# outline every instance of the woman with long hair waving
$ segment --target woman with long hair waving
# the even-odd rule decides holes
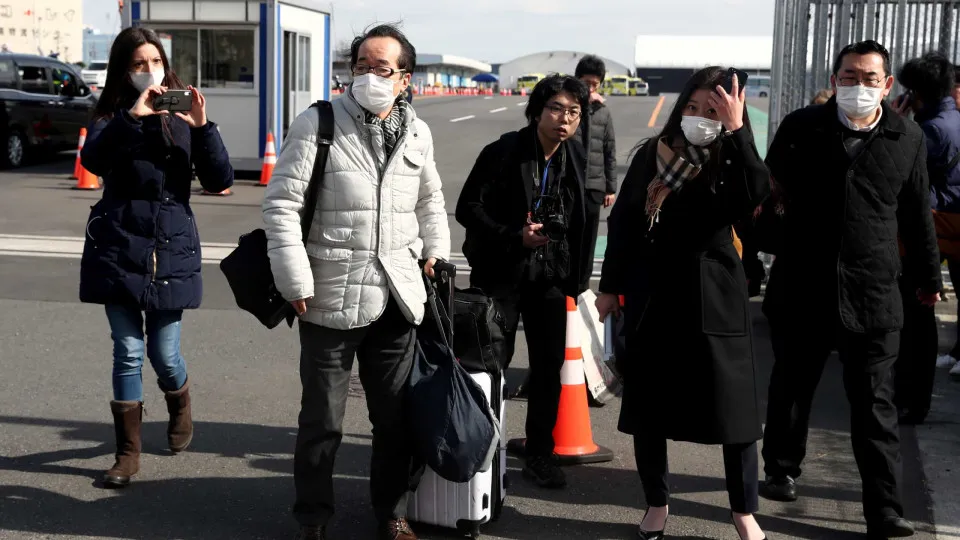
[[[668,516],[667,440],[722,445],[733,524],[743,540],[759,540],[765,536],[753,516],[758,509],[758,475],[757,440],[762,436],[745,274],[734,243],[732,225],[749,216],[769,192],[769,174],[756,149],[739,83],[733,75],[729,94],[722,86],[729,72],[717,66],[698,71],[686,85],[661,133],[641,144],[629,168],[608,222],[608,242],[603,265],[597,306],[602,321],[609,312],[621,317],[619,295],[624,295],[626,355],[617,362],[625,380],[619,430],[634,436],[635,456],[648,507],[638,534],[644,540],[661,540]]]
[[[193,435],[190,394],[184,360],[180,348],[182,310],[198,308],[202,297],[200,239],[189,201],[194,170],[205,190],[219,193],[233,184],[233,170],[216,125],[206,119],[205,98],[198,89],[189,86],[192,101],[190,111],[173,113],[154,109],[154,99],[171,89],[185,89],[171,68],[159,38],[152,30],[135,27],[121,31],[112,45],[105,84],[81,157],[82,166],[103,179],[103,195],[90,211],[81,265],[80,300],[104,305],[113,341],[112,409],[117,445],[115,465],[104,474],[104,484],[110,487],[125,486],[139,469],[140,431],[143,409],[142,364],[147,355],[155,371],[169,411],[168,444],[173,453],[185,450]]]

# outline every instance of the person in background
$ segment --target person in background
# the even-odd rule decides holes
[[[115,463],[103,476],[105,486],[124,487],[139,470],[143,405],[142,369],[145,353],[153,367],[169,413],[167,436],[171,452],[185,451],[193,437],[190,385],[180,346],[182,311],[199,307],[202,299],[201,246],[195,217],[189,203],[194,170],[204,189],[217,193],[232,186],[234,172],[216,124],[207,119],[204,94],[192,86],[185,87],[171,68],[159,37],[151,30],[135,26],[121,31],[112,44],[107,70],[107,83],[97,105],[95,116],[80,157],[83,167],[104,180],[102,198],[90,209],[80,270],[80,301],[104,305],[113,341],[113,399],[110,404],[114,420],[117,450]],[[191,110],[174,114],[154,109],[153,100],[170,89],[188,89],[192,92]]]
[[[727,487],[734,525],[741,540],[759,540],[765,537],[753,515],[759,510],[757,442],[762,435],[746,278],[734,244],[732,226],[750,215],[770,191],[768,172],[756,148],[744,101],[745,95],[734,75],[730,94],[721,86],[728,72],[718,66],[699,70],[687,83],[661,132],[640,146],[624,179],[623,190],[611,213],[597,306],[601,322],[610,313],[625,317],[627,357],[617,362],[625,383],[618,429],[634,437],[635,457],[648,508],[637,532],[642,540],[662,540],[669,510],[667,440],[722,445]],[[620,315],[618,295],[625,295],[625,311]]]
[[[818,92],[811,101],[810,105],[822,105],[826,103],[833,97],[834,93],[832,89],[823,89]]]
[[[589,102],[579,126],[577,137],[586,149],[588,162],[586,172],[585,198],[587,242],[584,246],[588,253],[593,257],[597,239],[601,208],[608,208],[614,203],[617,190],[617,168],[615,131],[611,114],[598,90],[606,75],[605,63],[598,56],[587,55],[580,60],[575,70],[575,76],[586,85],[590,94]]]
[[[309,237],[304,245],[300,219],[316,156],[319,113],[313,106],[298,115],[283,143],[262,207],[271,265],[279,293],[293,305],[299,317],[301,402],[294,459],[295,502],[292,511],[300,527],[297,540],[323,540],[334,509],[334,461],[343,437],[342,429],[353,363],[357,361],[373,429],[370,487],[378,540],[416,540],[416,536],[406,519],[408,494],[416,488],[423,470],[415,461],[403,404],[414,359],[416,328],[423,320],[426,291],[418,260],[425,261],[423,271],[432,278],[437,261],[450,258],[450,235],[441,180],[437,171],[431,130],[403,97],[415,68],[416,50],[400,30],[391,25],[378,25],[353,40],[351,47],[352,82],[342,97],[332,102],[335,129]]]
[[[512,356],[521,317],[529,351],[529,374],[524,477],[541,487],[556,489],[566,486],[566,476],[555,460],[553,432],[557,419],[561,388],[561,368],[565,360],[566,297],[578,298],[584,290],[593,254],[586,253],[584,203],[585,153],[575,135],[583,111],[588,105],[588,91],[583,83],[570,76],[552,75],[538,82],[530,95],[525,112],[527,127],[505,134],[482,150],[464,185],[456,207],[456,220],[466,229],[463,251],[471,268],[470,283],[496,300],[505,319],[505,372]]]
[[[955,73],[955,79],[953,88],[950,95],[954,98],[955,102],[957,108],[960,109],[960,66],[954,65]]]
[[[953,96],[956,74],[953,64],[940,53],[929,53],[907,62],[900,70],[899,82],[908,91],[894,101],[894,108],[903,115],[911,114],[924,132],[926,143],[927,168],[930,179],[930,203],[932,207],[941,257],[947,261],[952,283],[960,284],[960,170],[956,160],[960,158],[960,114]],[[919,303],[908,291],[916,286],[913,273],[916,269],[904,264],[901,286],[905,307],[905,321],[900,357],[896,364],[896,399],[902,424],[918,424],[923,422],[930,408],[936,367],[950,367],[952,376],[960,376],[960,367],[955,359],[960,358],[960,341],[956,341],[950,353],[937,358],[938,342],[937,322],[933,308]]]
[[[805,453],[812,399],[829,355],[836,347],[843,367],[843,381],[850,406],[851,442],[862,481],[863,509],[868,536],[880,538],[911,536],[915,529],[904,517],[900,489],[902,470],[897,412],[893,402],[893,366],[898,354],[903,317],[903,301],[896,280],[901,269],[897,232],[903,242],[916,284],[912,294],[928,307],[938,302],[941,285],[939,259],[930,207],[924,136],[918,125],[904,120],[883,99],[894,85],[887,49],[870,39],[843,47],[835,61],[831,80],[836,94],[826,104],[804,107],[785,116],[765,159],[782,200],[783,241],[772,267],[763,306],[770,325],[775,361],[769,385],[767,416],[762,450],[767,480],[760,492],[772,500],[796,501],[796,482]]]

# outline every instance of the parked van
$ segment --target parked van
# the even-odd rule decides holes
[[[49,57],[30,55],[1,53],[0,58],[0,165],[13,168],[21,166],[27,153],[34,150],[54,152],[78,148],[80,129],[86,127],[92,117],[97,100],[74,67]]]

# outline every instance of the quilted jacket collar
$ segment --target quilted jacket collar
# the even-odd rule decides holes
[[[888,105],[886,101],[881,101],[882,115],[880,122],[877,128],[881,134],[886,133],[906,134],[906,127],[903,118],[898,114]],[[842,127],[837,117],[838,113],[838,107],[835,95],[820,108],[821,119],[819,126],[818,131],[837,131]]]
[[[357,125],[358,129],[362,129],[365,124],[365,110],[361,107],[352,94],[352,89],[342,95],[339,99],[343,100],[343,104]],[[403,121],[405,130],[412,134],[417,133],[415,121],[417,117],[413,106],[407,106]]]

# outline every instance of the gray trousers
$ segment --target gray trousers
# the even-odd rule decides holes
[[[294,463],[296,499],[293,509],[294,517],[303,526],[325,526],[334,513],[333,473],[335,456],[342,439],[342,425],[346,406],[350,377],[355,355],[359,361],[359,376],[366,395],[369,417],[373,427],[372,458],[370,477],[371,499],[377,519],[382,521],[405,517],[408,493],[416,489],[423,469],[412,457],[403,402],[414,359],[415,327],[406,320],[395,300],[391,298],[385,311],[378,320],[366,327],[348,330],[336,330],[303,322],[299,324],[301,345],[300,373],[302,386],[302,396]]]

